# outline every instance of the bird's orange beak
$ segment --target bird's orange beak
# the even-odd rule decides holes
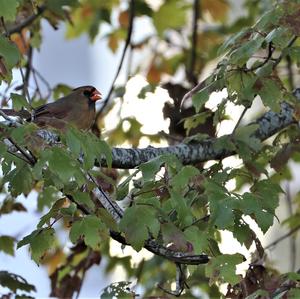
[[[100,99],[102,99],[102,95],[96,88],[95,91],[94,90],[90,97],[91,100],[96,101]]]

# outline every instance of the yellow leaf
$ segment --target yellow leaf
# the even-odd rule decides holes
[[[227,1],[225,0],[204,0],[202,1],[201,2],[201,9],[203,12],[207,11],[211,15],[213,19],[221,21],[222,20],[225,18],[227,13],[229,9],[229,5]]]
[[[127,10],[125,11],[120,12],[119,17],[119,23],[121,27],[126,28],[128,27],[129,21],[129,15]]]

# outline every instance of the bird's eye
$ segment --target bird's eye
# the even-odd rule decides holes
[[[91,91],[89,90],[84,90],[83,94],[88,97],[90,97],[91,93]]]

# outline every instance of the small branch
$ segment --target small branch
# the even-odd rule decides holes
[[[32,15],[27,18],[22,22],[11,28],[8,28],[7,32],[6,30],[6,35],[9,36],[13,34],[14,33],[19,33],[26,27],[30,25],[46,10],[46,6],[38,6],[37,9],[37,13]]]
[[[261,63],[257,65],[256,66],[246,70],[248,72],[254,71],[262,67],[267,64],[268,61],[272,59],[272,54],[273,54],[275,49],[272,44],[272,42],[270,42],[269,45],[268,50],[268,54],[264,61]]]
[[[9,122],[14,123],[12,124],[17,123],[16,121],[11,118],[1,109],[0,110],[0,115]]]
[[[299,225],[295,227],[291,230],[274,241],[268,245],[264,247],[265,250],[275,246],[276,245],[280,242],[292,235],[300,229],[300,225]]]
[[[175,291],[171,291],[164,288],[160,285],[158,285],[159,288],[165,292],[173,296],[179,297],[182,293],[184,291],[185,287],[189,287],[188,286],[186,283],[186,268],[184,264],[183,266],[181,265],[176,263],[176,289]],[[184,267],[184,269],[181,268]]]
[[[278,58],[274,61],[273,65],[273,69],[277,68],[276,67],[281,61],[285,54],[285,51],[284,50],[289,48],[294,44],[298,37],[299,36],[294,36],[288,43],[287,47],[283,49],[281,53]]]
[[[24,157],[31,165],[34,165],[36,161],[36,158],[31,154],[27,152],[21,147],[10,137],[6,139],[15,147],[16,151],[19,151]],[[16,126],[14,127],[20,126],[20,123],[19,123],[14,120],[13,120],[0,109],[0,115],[9,122],[10,126]],[[13,154],[14,151],[13,150],[9,150],[9,154]],[[19,158],[21,157],[18,155],[14,155]]]
[[[289,85],[290,89],[290,90],[294,90],[295,86],[294,85],[294,75],[292,65],[292,61],[290,55],[287,55],[286,58],[287,64],[288,80]]]
[[[293,271],[295,270],[296,258],[296,254],[297,250],[296,246],[296,242],[295,238],[290,238],[290,252],[291,256],[290,261],[290,267],[291,271]],[[286,200],[289,216],[293,215],[293,211],[292,200],[291,195],[289,182],[287,182],[286,189]]]
[[[103,206],[110,214],[117,223],[120,222],[121,218],[122,218],[124,213],[117,203],[110,199],[110,197],[103,191],[101,187],[97,182],[95,178],[89,173],[88,172],[88,176],[91,181],[96,185],[96,188],[94,188],[93,193],[98,200],[100,201]]]
[[[240,116],[231,134],[233,135],[234,134],[236,130],[239,126],[245,114],[248,109],[248,107],[245,107]]]
[[[24,73],[23,72],[22,67],[20,67],[20,71],[23,83],[23,90],[27,98],[27,100],[30,106],[31,106],[32,101],[30,96],[29,93],[27,83],[25,79]]]
[[[191,52],[190,63],[188,73],[188,77],[193,84],[196,85],[197,83],[197,77],[195,74],[195,69],[197,57],[198,31],[198,21],[200,14],[200,0],[194,0],[193,7],[193,16],[192,35],[192,39]]]
[[[36,158],[29,153],[28,153],[20,146],[11,138],[7,138],[12,145],[13,143],[13,145],[17,150],[18,151],[28,160],[32,167],[36,162]]]
[[[128,29],[127,36],[124,47],[119,64],[118,68],[109,91],[107,96],[103,102],[102,106],[99,111],[99,114],[101,114],[107,105],[113,92],[115,87],[115,83],[118,77],[123,65],[128,46],[130,45],[133,29],[133,25],[135,9],[135,0],[131,0],[129,10],[130,14],[129,19],[129,25]]]

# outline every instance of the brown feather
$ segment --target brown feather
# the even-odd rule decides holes
[[[46,104],[34,109],[33,118],[33,122],[42,127],[46,127],[50,126],[64,131],[68,125],[73,125],[79,129],[86,130],[90,129],[95,120],[95,102],[99,99],[101,99],[101,95],[99,91],[92,86],[82,86],[75,89],[68,95],[59,99],[55,102]],[[9,116],[18,116],[25,119],[29,122],[31,121],[31,115],[27,110],[15,111],[12,109],[3,109],[1,110]]]

